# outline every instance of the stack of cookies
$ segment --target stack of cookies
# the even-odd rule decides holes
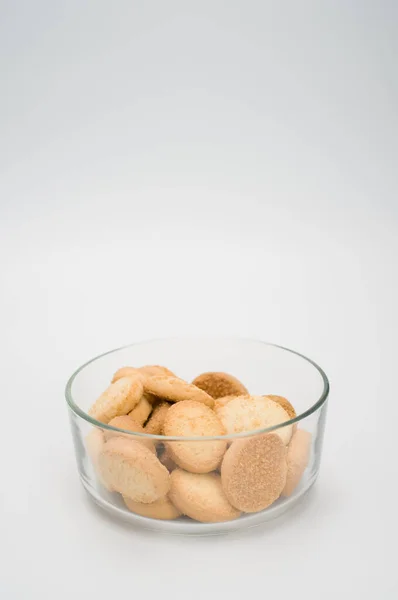
[[[91,417],[118,430],[95,427],[86,438],[86,447],[99,482],[109,491],[121,494],[127,508],[138,515],[158,519],[174,519],[183,516],[202,522],[218,522],[236,519],[243,513],[254,513],[265,509],[282,496],[290,496],[298,484],[309,460],[311,443],[310,433],[286,422],[296,417],[295,409],[286,398],[274,395],[252,396],[240,381],[231,375],[221,372],[203,373],[189,383],[178,377],[164,366],[145,366],[140,368],[123,367],[114,374],[111,384],[95,402],[89,412]],[[271,432],[260,434],[255,431],[273,427]]]

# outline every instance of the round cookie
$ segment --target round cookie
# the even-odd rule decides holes
[[[192,384],[198,387],[215,399],[227,396],[248,394],[248,390],[238,379],[231,375],[223,372],[207,372],[198,376],[193,380]]]
[[[146,433],[154,435],[161,435],[163,431],[163,426],[166,414],[169,409],[171,405],[164,401],[157,403],[154,408],[150,417],[144,428]]]
[[[265,396],[264,396],[276,402],[281,406],[282,406],[289,416],[289,419],[294,419],[297,415],[297,414],[294,408],[290,402],[284,397],[276,395],[269,394]]]
[[[292,438],[288,447],[287,454],[287,478],[285,486],[281,494],[286,497],[291,495],[297,486],[304,472],[309,460],[311,447],[311,434],[305,430],[297,429]]]
[[[271,505],[280,495],[285,485],[287,473],[286,454],[286,448],[278,435],[271,433],[235,441],[226,452],[221,467],[221,480],[224,491],[230,503],[239,510],[249,513],[261,511]]]
[[[155,365],[148,365],[146,366],[140,367],[139,370],[147,376],[151,376],[150,377],[159,375],[163,375],[175,377],[175,374],[167,368],[163,366]]]
[[[219,408],[226,405],[227,404],[233,399],[240,396],[233,395],[229,395],[219,398],[218,397],[215,401],[214,409],[215,411]],[[245,396],[247,395],[246,393]]]
[[[120,415],[124,415],[128,413],[134,408],[141,398],[143,394],[143,386],[141,377],[134,376],[132,377],[124,377],[111,384],[96,401],[90,409],[88,414],[95,419],[104,423],[108,423],[113,418]]]
[[[166,520],[172,520],[178,518],[181,514],[179,510],[174,506],[167,496],[165,496],[153,502],[145,504],[144,503],[136,502],[127,497],[123,497],[124,502],[129,510],[139,515],[155,519]]]
[[[153,397],[148,394],[144,393],[138,403],[131,412],[127,413],[133,420],[142,425],[146,422],[152,410],[152,405]]]
[[[102,478],[112,489],[137,502],[151,503],[166,495],[169,491],[170,486],[169,471],[160,463],[155,454],[138,442],[121,437],[115,437],[107,441],[99,458],[99,467]]]
[[[107,491],[113,491],[103,480],[99,471],[98,465],[99,461],[99,457],[104,447],[105,443],[104,434],[102,430],[97,428],[93,428],[90,432],[85,439],[85,446],[89,457],[93,466],[96,475],[101,484],[109,490]]]
[[[127,366],[119,369],[115,372],[112,379],[112,383],[114,383],[120,379],[126,377],[140,377],[143,382],[145,378],[145,374],[140,371],[139,369],[132,367]]]
[[[109,425],[116,428],[121,429],[135,433],[145,433],[144,429],[141,424],[135,421],[129,415],[125,415],[116,417],[109,422]],[[135,437],[135,438],[126,433],[125,434],[114,431],[108,430],[104,430],[104,436],[106,441],[113,438],[118,437],[123,437],[127,439],[135,441],[145,446],[153,452],[155,452],[155,445],[153,440],[149,439]]]
[[[183,401],[172,405],[167,412],[163,427],[164,435],[176,437],[217,436],[225,435],[225,431],[220,421],[214,412],[204,404],[194,401]],[[186,470],[195,473],[207,473],[217,468],[227,447],[227,442],[222,440],[209,440],[205,441],[172,441],[165,443],[170,456],[177,465]]]
[[[260,396],[239,396],[229,401],[226,405],[216,408],[215,411],[222,423],[227,433],[230,434],[257,430],[274,426],[289,420],[289,416],[283,408],[276,402],[266,397]],[[275,430],[285,444],[288,444],[292,434],[292,426],[285,426]]]
[[[196,474],[187,472],[177,468],[170,476],[171,486],[169,496],[175,506],[184,514],[195,520],[202,522],[219,522],[233,520],[240,516],[240,511],[233,507],[228,500],[222,488],[220,476],[214,473],[202,474]]]
[[[202,403],[213,409],[214,401],[212,397],[199,388],[176,377],[166,376],[159,375],[159,376],[148,377],[144,383],[144,387],[147,392],[156,396],[175,402],[190,400]]]

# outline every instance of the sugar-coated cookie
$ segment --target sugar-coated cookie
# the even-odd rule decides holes
[[[160,498],[154,502],[146,504],[134,501],[127,497],[123,497],[124,502],[129,510],[141,516],[163,520],[172,520],[178,518],[182,513],[175,507],[167,496],[164,497]]]
[[[143,425],[147,420],[152,411],[152,407],[153,397],[148,394],[144,393],[136,406],[128,414],[133,420]]]
[[[248,394],[248,390],[238,379],[231,375],[223,372],[207,372],[198,376],[193,380],[192,384],[198,387],[215,399],[231,395],[239,395]]]
[[[240,439],[232,443],[225,455],[221,467],[221,480],[224,491],[230,503],[239,510],[250,513],[260,511],[271,505],[280,495],[285,485],[287,475],[286,448],[279,436],[273,433],[269,433],[247,438]]]
[[[281,406],[282,406],[289,416],[289,419],[294,419],[297,415],[297,414],[292,404],[285,397],[276,395],[269,394],[264,397],[267,397],[276,402]]]
[[[104,423],[108,423],[113,418],[120,415],[124,415],[128,413],[134,408],[141,398],[143,394],[143,385],[140,377],[133,376],[131,377],[124,377],[111,384],[96,401],[89,411],[89,415],[95,419]]]
[[[190,400],[203,403],[211,408],[214,406],[214,401],[212,397],[199,388],[176,377],[158,375],[160,376],[149,377],[145,380],[144,385],[145,391],[156,396],[175,402]]]
[[[120,429],[130,432],[135,433],[145,433],[144,429],[141,424],[132,419],[132,417],[128,415],[116,417],[110,421],[108,425]],[[139,437],[134,438],[127,433],[123,434],[124,433],[108,430],[104,430],[104,436],[106,441],[115,437],[124,437],[127,439],[132,439],[137,442],[141,443],[153,452],[155,452],[155,445],[153,440]]]
[[[138,369],[134,367],[126,366],[117,370],[114,374],[112,379],[112,383],[114,383],[120,379],[126,377],[140,377],[143,382],[146,376],[146,375]]]
[[[227,521],[235,519],[240,516],[240,511],[233,507],[228,500],[222,488],[220,475],[214,473],[202,474],[196,474],[187,472],[180,469],[175,469],[170,476],[171,485],[169,496],[175,506],[184,514],[195,520],[202,522],[218,522]]]
[[[175,374],[167,368],[163,366],[157,365],[146,365],[148,366],[143,366],[139,368],[139,372],[140,371],[146,375],[152,377],[152,376],[163,375],[175,377]]]
[[[219,436],[224,435],[225,431],[220,421],[214,412],[204,404],[189,400],[179,402],[171,406],[167,412],[163,427],[164,435],[180,437],[213,436]],[[227,443],[222,440],[209,440],[205,441],[172,441],[165,443],[173,461],[182,468],[193,473],[207,473],[217,468],[226,449]]]
[[[164,401],[162,401],[155,405],[148,421],[145,426],[145,433],[156,435],[161,435],[163,432],[163,426],[166,414],[171,405]]]
[[[97,477],[101,484],[109,490],[107,491],[112,491],[109,485],[103,480],[99,471],[98,465],[99,461],[99,457],[104,447],[105,443],[104,433],[101,429],[97,428],[93,428],[90,432],[85,439],[85,445],[87,452],[92,464]]]
[[[215,408],[215,412],[221,421],[225,429],[227,434],[253,431],[277,425],[289,420],[289,416],[286,412],[279,404],[267,397],[259,396],[240,396],[231,400],[223,406]],[[292,426],[285,426],[275,431],[281,438],[286,445],[289,441],[292,434]]]
[[[298,428],[292,437],[287,450],[287,478],[285,486],[282,492],[282,496],[290,496],[298,485],[308,463],[310,455],[311,445],[311,434],[307,431]]]
[[[166,495],[169,491],[170,485],[170,479],[169,472],[160,462],[154,453],[138,442],[121,437],[115,437],[107,441],[99,458],[99,467],[102,478],[112,489],[137,502],[146,503],[151,503]]]

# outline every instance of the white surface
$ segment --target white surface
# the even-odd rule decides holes
[[[8,600],[86,598],[90,593],[98,600],[129,594],[152,598],[244,597],[256,593],[276,597],[396,599],[398,590],[394,551],[397,533],[395,436],[398,415],[394,374],[396,370],[398,213],[397,200],[397,5],[393,2],[139,2],[39,2],[1,2],[0,191],[0,363],[1,367],[0,596]],[[62,391],[70,371],[92,355],[137,339],[199,332],[259,337],[297,349],[318,361],[330,377],[332,387],[321,476],[309,501],[290,515],[263,528],[219,538],[172,538],[131,530],[109,518],[87,501],[77,478]]]

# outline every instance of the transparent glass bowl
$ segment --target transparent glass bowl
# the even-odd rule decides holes
[[[328,379],[322,369],[311,360],[291,350],[271,344],[253,340],[229,338],[198,338],[162,339],[139,343],[111,351],[93,359],[78,369],[67,382],[66,393],[79,475],[84,487],[97,504],[133,524],[165,532],[191,534],[218,533],[256,525],[276,517],[295,505],[314,483],[319,471],[329,389]],[[290,437],[286,455],[297,431],[301,431],[308,447],[304,458],[292,459],[292,468],[298,472],[294,488],[281,495],[266,508],[257,512],[243,512],[233,520],[219,521],[225,506],[211,506],[213,491],[211,485],[203,498],[198,499],[199,507],[210,502],[210,513],[205,511],[200,514],[209,522],[199,522],[184,515],[170,520],[155,519],[129,510],[120,494],[109,490],[103,483],[98,467],[98,457],[103,448],[104,438],[124,436],[125,440],[148,444],[171,472],[174,465],[165,459],[164,450],[176,445],[183,450],[199,440],[202,449],[207,450],[224,443],[228,452],[236,443],[242,446],[257,438]],[[89,416],[87,412],[95,400],[108,386],[114,373],[122,366],[164,365],[184,380],[191,381],[202,372],[221,371],[232,374],[244,384],[252,395],[277,395],[287,398],[295,408],[297,417],[275,427],[225,436],[196,438],[159,436],[128,432],[99,422]],[[215,469],[212,478],[216,480],[217,494],[230,477],[239,477],[238,486],[256,488],[256,484],[266,480],[267,456],[267,443],[259,442],[257,453],[263,448],[264,456],[249,457],[250,471],[245,472],[245,466],[232,472],[225,467],[224,482],[222,461]]]

